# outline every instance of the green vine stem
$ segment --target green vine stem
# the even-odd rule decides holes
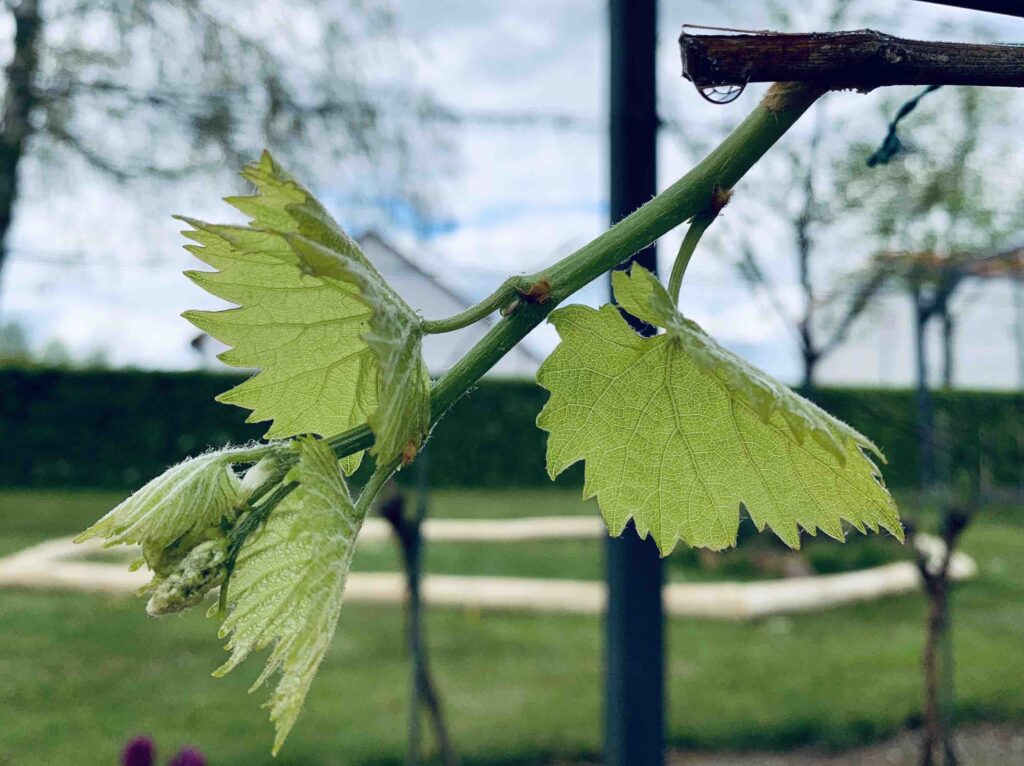
[[[550,295],[542,302],[521,302],[515,310],[494,325],[483,338],[434,385],[432,393],[432,424],[437,422],[483,375],[544,319],[557,304],[688,219],[712,206],[716,191],[729,191],[824,92],[819,86],[801,83],[775,83],[762,101],[706,158],[673,185],[583,247],[544,271],[523,280],[536,285],[544,280],[550,287]],[[339,458],[372,446],[373,434],[365,424],[328,439]]]
[[[396,459],[387,464],[376,467],[370,478],[360,491],[355,506],[360,518],[365,518],[371,504],[380,491],[396,472],[400,464],[400,459]]]

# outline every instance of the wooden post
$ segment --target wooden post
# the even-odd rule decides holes
[[[793,81],[816,84],[826,89],[852,89],[865,92],[881,86],[900,85],[963,85],[1024,87],[1024,47],[1015,45],[979,44],[910,40],[866,29],[854,31],[819,33],[689,34],[685,30],[679,40],[684,75],[700,88],[744,85],[748,83]]]

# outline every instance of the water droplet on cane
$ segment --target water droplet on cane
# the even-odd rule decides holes
[[[709,86],[697,87],[698,91],[703,98],[711,103],[719,105],[729,104],[739,98],[745,89],[746,83],[738,85],[716,86]]]

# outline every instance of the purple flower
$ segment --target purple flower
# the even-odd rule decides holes
[[[141,736],[133,739],[127,743],[122,752],[121,762],[123,766],[154,766],[155,758],[155,746],[152,740],[147,737]]]
[[[179,752],[168,766],[207,766],[207,761],[200,751],[194,748],[186,747]]]

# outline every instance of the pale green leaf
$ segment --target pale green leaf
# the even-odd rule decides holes
[[[236,504],[239,480],[231,467],[232,463],[243,462],[250,456],[248,451],[228,449],[190,458],[170,468],[137,491],[76,538],[77,543],[97,536],[106,539],[105,545],[144,545],[155,552],[170,545],[185,535],[217,525],[224,521],[232,521],[237,513]]]
[[[694,322],[682,316],[675,307],[667,292],[654,275],[638,264],[634,264],[629,274],[619,271],[613,273],[613,285],[617,301],[629,313],[655,326],[665,328],[695,361],[720,380],[721,384],[735,395],[744,398],[766,423],[778,412],[786,422],[796,440],[800,443],[809,436],[834,455],[841,463],[845,462],[851,442],[883,459],[881,452],[869,439],[740,357],[721,346]]]
[[[328,249],[300,235],[289,235],[288,240],[311,274],[330,282],[348,283],[356,286],[360,297],[372,310],[370,330],[362,336],[375,354],[379,367],[379,405],[369,417],[369,423],[375,434],[375,442],[371,451],[382,463],[400,455],[407,461],[418,451],[429,429],[430,417],[430,379],[422,354],[422,339],[421,318],[383,279],[366,260]]]
[[[263,230],[300,234],[335,251],[365,260],[358,246],[333,219],[314,197],[271,157],[268,152],[264,152],[259,160],[244,167],[240,175],[257,189],[258,195],[229,197],[225,200],[250,217],[252,227]]]
[[[253,691],[279,670],[280,677],[268,703],[276,730],[274,753],[279,750],[295,721],[315,675],[334,634],[357,537],[363,521],[362,514],[356,510],[330,447],[322,442],[308,437],[295,440],[300,460],[287,477],[299,485],[271,514],[264,527],[247,539],[238,556],[230,579],[228,598],[230,607],[221,629],[221,636],[229,636],[230,659],[214,673],[220,677],[234,668],[252,652],[272,647],[264,670],[253,686]]]
[[[562,341],[538,372],[538,381],[552,393],[537,421],[548,433],[548,470],[552,478],[580,459],[585,461],[585,496],[596,496],[611,533],[618,536],[632,518],[641,537],[651,533],[664,555],[681,539],[689,545],[721,549],[735,544],[742,505],[760,530],[768,526],[786,543],[797,548],[801,528],[813,534],[819,529],[838,539],[844,539],[843,519],[860,529],[884,527],[902,540],[902,529],[892,500],[864,448],[872,448],[863,436],[716,344],[692,322],[664,309],[664,299],[639,270],[630,277],[616,274],[616,296],[640,318],[669,326],[669,333],[644,339],[627,324],[616,307],[568,306],[550,315]]]
[[[372,351],[361,337],[368,329],[371,311],[356,295],[356,288],[342,289],[305,274],[291,246],[278,234],[237,226],[214,225],[188,219],[194,230],[184,233],[197,244],[186,246],[196,257],[218,270],[214,272],[187,271],[187,276],[209,292],[239,307],[221,311],[189,311],[183,315],[197,327],[231,347],[219,357],[230,366],[259,370],[256,375],[217,397],[219,401],[251,409],[247,422],[272,421],[265,438],[274,439],[309,433],[332,436],[364,423],[377,404],[377,365]],[[357,455],[347,466],[350,471],[359,463]]]
[[[196,243],[187,248],[217,272],[188,272],[190,278],[209,292],[239,306],[225,311],[191,311],[184,315],[198,327],[231,347],[220,359],[233,366],[260,370],[255,376],[217,398],[252,410],[249,422],[272,420],[266,438],[283,438],[307,432],[329,437],[369,421],[377,436],[374,453],[390,459],[412,442],[418,449],[429,421],[429,381],[420,354],[420,318],[391,290],[357,246],[306,191],[266,154],[257,162],[247,166],[241,175],[257,187],[256,196],[229,198],[230,203],[252,217],[249,227],[214,225],[184,218],[194,229],[185,233]],[[358,455],[345,462],[346,471],[358,466]]]
[[[635,262],[631,267],[631,271],[616,270],[612,272],[612,282],[615,299],[626,312],[652,326],[666,328],[674,325],[679,315],[668,292],[653,274]]]

